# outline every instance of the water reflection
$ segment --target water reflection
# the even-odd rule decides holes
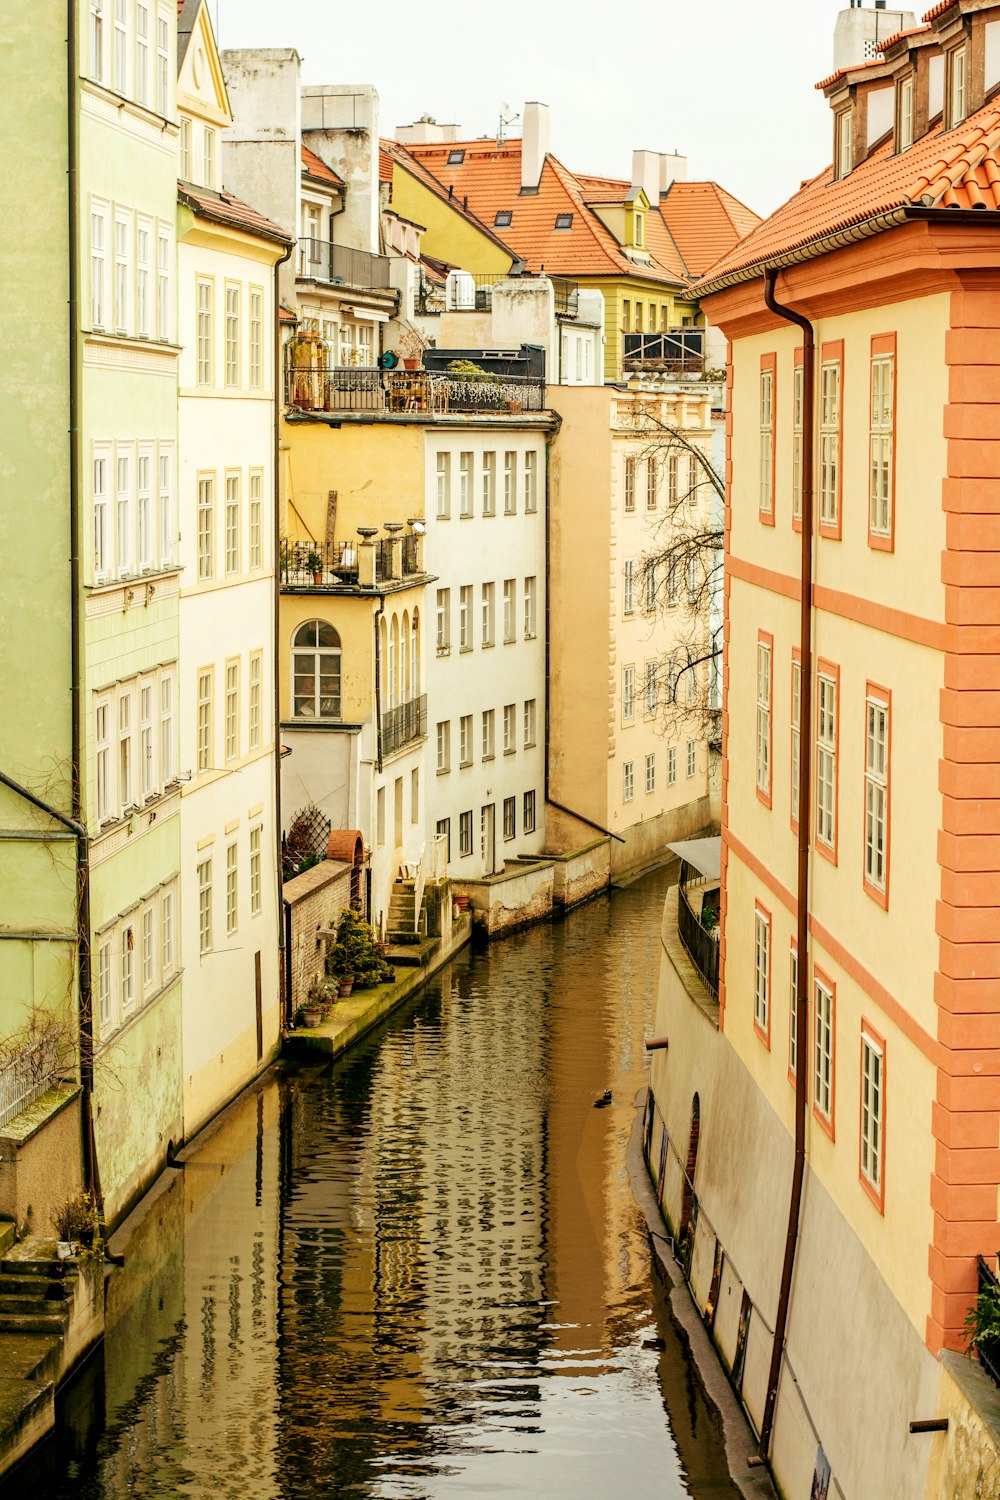
[[[633,1497],[731,1494],[716,1424],[692,1376],[650,1274],[649,1252],[625,1171],[625,1146],[645,1069],[641,1038],[653,1019],[664,876],[660,874],[568,918],[453,964],[418,1004],[332,1070],[274,1078],[224,1120],[184,1167],[166,1181],[111,1284],[103,1391],[98,1363],[66,1407],[66,1427],[30,1476],[38,1495],[92,1500],[169,1496],[282,1497],[355,1496],[383,1500],[446,1496],[605,1497],[625,1487]],[[606,1088],[613,1089],[610,1108],[592,1108]]]

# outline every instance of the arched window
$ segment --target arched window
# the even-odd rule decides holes
[[[336,720],[341,717],[341,658],[340,639],[336,630],[325,621],[311,620],[301,625],[294,634],[292,658],[293,682],[293,717]]]
[[[419,656],[419,611],[415,608],[413,616],[409,645],[410,651],[410,695],[413,699],[420,695]]]
[[[408,702],[413,696],[411,690],[410,631],[409,616],[408,611],[403,611],[400,640],[400,702]]]
[[[400,701],[398,689],[398,674],[399,638],[398,619],[394,613],[391,620],[389,640],[389,653],[387,679],[389,706],[394,706]]]

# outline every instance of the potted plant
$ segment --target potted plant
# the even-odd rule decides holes
[[[419,368],[421,357],[428,346],[427,341],[412,324],[406,324],[402,329],[399,341],[399,347],[404,368],[408,370],[415,370]]]
[[[82,1192],[69,1198],[53,1215],[53,1223],[57,1237],[57,1255],[61,1261],[77,1255],[81,1246],[92,1252],[99,1249],[101,1241],[101,1220],[95,1203],[88,1193]]]
[[[314,585],[318,586],[322,584],[323,578],[323,562],[321,554],[314,550],[310,550],[307,555],[306,562],[307,571],[311,572],[313,576]]]
[[[300,1016],[304,1025],[309,1028],[318,1026],[322,1018],[322,998],[320,992],[320,981],[315,977],[311,983],[305,1000],[300,1007]]]
[[[357,911],[346,909],[341,912],[337,930],[337,940],[330,949],[326,960],[328,974],[336,977],[341,985],[349,979],[351,986],[361,989],[392,981],[394,972],[386,961],[382,947],[371,927]],[[342,988],[341,994],[350,993]]]

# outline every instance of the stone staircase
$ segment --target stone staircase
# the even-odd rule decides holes
[[[392,888],[387,923],[387,940],[390,946],[389,962],[400,965],[417,964],[419,960],[415,953],[408,954],[406,950],[418,948],[427,938],[427,915],[425,907],[421,909],[419,923],[415,923],[415,904],[416,900],[415,881],[410,878],[396,881]]]

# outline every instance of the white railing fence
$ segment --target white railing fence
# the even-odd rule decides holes
[[[5,1125],[42,1095],[59,1072],[60,1066],[59,1034],[53,1030],[0,1064],[0,1126]]]

